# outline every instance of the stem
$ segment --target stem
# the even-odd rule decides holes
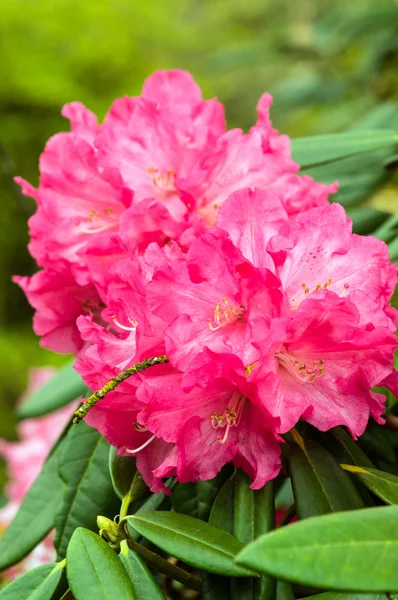
[[[125,380],[131,376],[143,371],[148,368],[157,364],[168,363],[168,358],[164,355],[147,359],[146,359],[120,372],[117,376],[113,378],[100,389],[92,394],[73,414],[73,423],[78,423],[86,416],[93,406],[107,394],[112,391]]]
[[[119,518],[119,521],[121,521],[128,515],[128,511],[130,504],[132,500],[131,499],[130,494],[127,494],[123,499],[122,501]]]
[[[148,566],[153,568],[157,571],[185,585],[191,589],[200,592],[202,588],[202,580],[197,576],[188,572],[183,569],[172,564],[157,554],[151,551],[131,538],[128,532],[127,525],[125,523],[124,530],[129,548],[138,554],[145,562]]]

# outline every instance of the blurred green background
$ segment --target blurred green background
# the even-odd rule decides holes
[[[206,97],[216,96],[225,104],[229,126],[249,127],[254,122],[256,101],[264,90],[274,94],[273,123],[279,130],[294,137],[340,131],[366,124],[370,127],[391,127],[398,117],[394,102],[398,100],[398,3],[393,0],[225,0],[43,0],[3,0],[0,12],[0,194],[1,198],[0,275],[0,404],[1,411],[0,436],[14,437],[14,426],[11,408],[26,384],[29,365],[62,364],[66,359],[40,349],[31,328],[32,312],[19,289],[11,283],[11,274],[30,274],[36,269],[27,252],[27,219],[34,209],[33,201],[21,197],[11,178],[17,173],[36,184],[38,158],[48,137],[68,126],[59,114],[63,103],[79,99],[102,118],[115,96],[139,94],[144,78],[159,68],[182,68],[190,70],[202,87]],[[366,202],[390,212],[398,208],[395,190],[391,182]]]

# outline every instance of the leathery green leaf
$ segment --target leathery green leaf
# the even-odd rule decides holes
[[[175,488],[171,497],[172,504],[175,511],[181,513],[186,514],[204,520],[208,519],[213,503],[218,492],[226,479],[226,474],[222,470],[213,480],[199,481],[192,483],[178,483]]]
[[[261,535],[270,531],[275,528],[275,515],[273,485],[271,481],[260,490],[250,490],[251,479],[241,470],[237,470],[234,480],[233,534],[241,543],[245,545],[255,540]],[[249,600],[275,600],[276,582],[272,577],[263,576],[259,578],[234,578],[231,582],[231,600],[239,600],[243,598]]]
[[[4,588],[0,593],[0,600],[51,600],[59,584],[62,574],[62,564],[51,563],[37,567],[15,580]]]
[[[70,541],[67,551],[67,576],[70,587],[76,600],[134,600],[133,588],[129,578],[121,562],[113,550],[99,536],[84,528],[77,528]]]
[[[132,584],[135,600],[165,600],[165,596],[154,579],[153,575],[141,558],[133,551],[129,548],[126,540],[122,540],[120,547],[120,552],[119,557],[129,577]]]
[[[326,592],[324,593],[310,596],[302,599],[303,600],[388,600],[388,597],[384,594],[378,594],[356,593]]]
[[[359,130],[350,132],[322,135],[300,138],[292,140],[292,153],[293,159],[299,163],[302,169],[319,165],[360,154],[373,151],[380,148],[389,147],[393,150],[394,146],[398,143],[398,136],[394,131],[382,130],[365,131]]]
[[[97,516],[110,514],[112,518],[118,506],[111,510],[115,500],[115,496],[108,468],[109,444],[96,430],[82,422],[71,428],[65,440],[65,445],[60,458],[59,473],[66,486],[64,498],[55,519],[56,531],[55,546],[60,560],[65,557],[68,543],[76,527],[83,526],[89,529],[97,530]]]
[[[385,592],[398,589],[398,533],[396,525],[398,518],[398,506],[386,506],[331,514],[308,519],[295,523],[262,536],[244,548],[236,558],[239,564],[288,580],[313,587],[329,588],[345,591],[358,591],[359,586],[363,592]]]
[[[0,541],[0,570],[4,570],[22,559],[44,538],[54,525],[55,517],[64,494],[64,485],[58,474],[58,460],[64,446],[64,439],[49,457],[41,472],[24,498],[16,515],[9,525]]]
[[[234,562],[235,555],[244,547],[238,540],[226,532],[198,519],[182,514],[163,511],[155,511],[127,517],[128,523],[148,540],[169,554],[195,567],[211,572],[228,576],[250,576],[251,572],[240,567]]]
[[[331,512],[362,508],[363,502],[349,476],[343,470],[331,454],[320,445],[308,440],[304,440],[295,433],[297,443],[292,446],[289,455],[289,468],[292,480],[293,491],[299,519],[302,519]]]
[[[220,490],[216,497],[209,516],[209,523],[214,526],[224,530],[228,533],[233,534],[234,485],[235,474],[229,477]],[[230,600],[231,596],[230,584],[231,580],[230,578],[205,572],[203,576],[203,600]]]
[[[82,396],[87,389],[81,378],[73,368],[74,360],[60,368],[52,379],[30,395],[17,410],[17,415],[19,419],[36,418],[54,411],[60,408]]]
[[[394,475],[378,470],[367,467],[363,467],[341,464],[342,468],[355,476],[371,490],[375,494],[382,500],[388,504],[398,504],[398,477]]]
[[[127,515],[130,504],[135,501],[139,501],[152,494],[150,491],[136,467],[136,460],[134,457],[120,456],[115,447],[111,446],[109,453],[109,468],[112,481],[113,487],[118,498],[122,500],[122,506],[120,512],[121,519]]]
[[[295,600],[295,598],[293,593],[292,586],[288,582],[280,580],[277,581],[276,596],[276,600]]]

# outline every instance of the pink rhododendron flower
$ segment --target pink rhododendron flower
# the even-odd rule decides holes
[[[109,281],[108,267],[119,259],[112,242],[112,233],[119,232],[142,251],[154,240],[163,246],[168,240],[177,240],[185,249],[199,232],[215,225],[219,209],[230,194],[243,187],[252,186],[277,192],[286,211],[286,218],[308,208],[326,204],[328,196],[336,187],[317,183],[307,176],[297,176],[299,166],[291,160],[289,139],[273,129],[268,115],[272,100],[269,94],[264,94],[258,103],[258,121],[247,134],[238,129],[226,131],[223,105],[216,100],[203,100],[200,89],[189,73],[175,70],[157,72],[146,81],[141,97],[117,99],[100,126],[93,114],[78,102],[66,105],[62,114],[71,121],[71,132],[58,134],[49,140],[40,159],[40,184],[37,190],[20,178],[16,178],[24,193],[36,199],[38,210],[29,222],[31,238],[30,252],[44,272],[33,280],[17,279],[38,313],[34,323],[36,334],[43,336],[42,344],[59,352],[81,349],[82,343],[73,324],[79,314],[87,314],[87,305],[103,301]],[[49,286],[65,309],[51,315]],[[38,300],[36,292],[44,286],[47,299]],[[59,280],[67,280],[64,299]]]
[[[212,478],[229,461],[248,472],[255,490],[277,475],[280,468],[280,438],[303,418],[322,431],[344,424],[355,438],[363,433],[370,417],[383,423],[384,396],[371,390],[384,384],[396,394],[398,377],[394,369],[398,313],[390,304],[397,277],[397,267],[391,264],[386,245],[375,238],[353,235],[350,221],[341,205],[328,203],[328,195],[337,189],[297,174],[299,167],[291,160],[289,139],[273,129],[268,115],[272,97],[264,93],[258,105],[258,120],[248,133],[226,129],[222,105],[216,100],[203,100],[200,89],[187,72],[160,71],[146,81],[141,97],[117,99],[100,126],[92,113],[76,102],[63,109],[72,124],[72,132],[55,135],[47,145],[40,162],[41,178],[38,190],[20,180],[24,191],[36,198],[39,208],[30,222],[32,240],[29,248],[43,270],[30,278],[16,278],[36,310],[35,329],[45,345],[59,351],[78,351],[76,369],[90,388],[99,389],[122,370],[149,357],[166,355],[170,363],[156,365],[126,380],[94,406],[86,418],[123,454],[136,456],[138,468],[152,491],[166,490],[161,479],[175,475],[181,482]]]
[[[344,424],[354,437],[362,434],[371,415],[381,423],[385,397],[371,390],[383,381],[392,388],[396,380],[392,364],[396,346],[394,312],[389,305],[397,272],[380,241],[351,234],[351,223],[340,206],[320,207],[298,216],[295,222],[289,222],[282,200],[269,190],[243,189],[229,196],[218,215],[217,227],[195,239],[185,254],[175,247],[150,245],[142,256],[133,253],[111,268],[117,276],[108,289],[107,304],[119,312],[112,332],[88,320],[79,319],[81,333],[94,344],[87,349],[76,366],[88,385],[98,388],[123,368],[147,356],[166,353],[171,364],[154,367],[128,381],[97,405],[87,418],[123,453],[132,452],[146,461],[145,479],[155,489],[160,489],[159,477],[175,474],[182,481],[212,478],[228,460],[245,469],[252,478],[254,488],[260,487],[279,470],[279,434],[289,431],[301,417],[322,430]],[[156,457],[161,441],[168,446]],[[99,363],[93,366],[88,359],[95,356]]]
[[[24,420],[18,426],[18,433],[20,440],[16,442],[8,442],[0,439],[0,453],[7,462],[9,480],[6,485],[5,491],[9,501],[0,511],[0,529],[4,531],[16,514],[23,499],[39,473],[52,447],[70,418],[71,413],[77,406],[73,403],[43,417]],[[55,561],[56,555],[53,544],[53,534],[50,534],[20,563],[4,572],[1,576],[6,580],[12,580],[18,577],[23,573],[37,566]],[[26,395],[43,386],[55,374],[55,369],[48,366],[31,370],[29,384]]]

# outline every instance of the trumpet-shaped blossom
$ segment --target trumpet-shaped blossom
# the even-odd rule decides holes
[[[138,414],[145,406],[137,399],[137,390],[144,377],[160,377],[168,376],[175,370],[168,364],[154,366],[147,375],[139,374],[126,380],[92,409],[86,418],[86,422],[102,433],[111,444],[117,447],[120,453],[130,456],[137,456],[137,466],[149,487],[155,492],[164,491],[168,493],[161,479],[169,474],[165,465],[174,449],[173,445],[159,438],[138,420]],[[125,338],[118,337],[95,323],[92,318],[82,316],[77,320],[83,339],[92,342],[76,363],[75,368],[87,385],[92,389],[99,389],[123,369],[139,361],[140,355],[134,328]]]
[[[267,328],[272,320],[280,317],[283,296],[279,288],[280,282],[269,269],[256,269],[243,256],[221,230],[213,229],[194,242],[187,254],[186,262],[155,273],[147,288],[148,304],[151,310],[169,324],[165,332],[166,352],[174,366],[184,371],[188,369],[191,361],[205,348],[220,353],[232,353],[239,357],[246,365],[253,363],[259,358],[259,351],[252,345],[254,330],[259,327]]]
[[[180,481],[206,480],[215,477],[225,463],[230,461],[247,472],[253,481],[251,488],[258,489],[278,474],[281,465],[278,439],[275,435],[272,419],[266,408],[251,398],[250,384],[246,379],[241,361],[232,355],[222,356],[220,361],[235,365],[235,372],[231,369],[228,377],[214,377],[205,387],[194,386],[187,390],[183,389],[181,373],[176,373],[161,381],[157,379],[144,380],[137,393],[140,398],[148,404],[138,416],[139,420],[158,436],[175,445],[175,473]],[[221,356],[207,350],[208,361],[217,361]]]
[[[300,216],[291,224],[284,219],[280,199],[273,197],[273,206],[264,192],[241,190],[228,199],[220,212],[218,223],[230,235],[228,239],[217,229],[205,234],[193,243],[187,254],[185,266],[155,272],[147,290],[149,307],[170,324],[165,331],[166,350],[174,366],[186,372],[183,381],[205,385],[208,376],[195,377],[192,368],[196,357],[208,349],[218,354],[220,362],[225,352],[239,357],[255,383],[258,401],[279,421],[277,431],[286,432],[302,417],[321,429],[343,424],[356,436],[363,432],[370,414],[379,420],[383,410],[383,397],[370,391],[393,372],[393,358],[396,345],[391,309],[388,305],[396,277],[396,268],[390,264],[385,245],[377,240],[354,235],[343,209],[337,205],[313,210]]]
[[[363,433],[370,415],[379,421],[384,409],[385,397],[370,390],[393,371],[393,360],[396,343],[395,336],[388,327],[369,327],[360,323],[360,313],[350,298],[340,298],[337,294],[323,289],[302,302],[293,317],[273,325],[271,334],[255,343],[264,356],[253,368],[252,377],[256,380],[258,396],[274,417],[280,420],[278,431],[285,432],[294,426],[301,417],[323,431],[338,425],[345,425],[355,438]]]
[[[226,131],[223,105],[216,100],[203,100],[200,89],[189,73],[176,70],[157,72],[147,80],[139,97],[117,99],[100,125],[95,115],[78,102],[65,105],[63,115],[71,121],[71,131],[57,134],[48,141],[40,160],[40,184],[37,190],[21,178],[17,178],[23,192],[36,200],[38,209],[29,222],[31,239],[30,252],[44,272],[40,279],[66,278],[70,284],[63,300],[60,287],[60,302],[70,305],[70,288],[93,286],[102,301],[109,282],[109,267],[120,259],[112,243],[115,231],[126,237],[142,252],[152,241],[162,245],[174,239],[186,249],[198,233],[215,225],[220,208],[230,194],[245,186],[274,189],[279,193],[288,218],[309,207],[327,204],[327,196],[337,188],[317,183],[307,176],[297,176],[299,166],[291,160],[289,139],[273,129],[269,117],[271,97],[264,93],[258,105],[258,121],[247,134],[237,129]],[[35,332],[44,336],[42,344],[58,351],[70,351],[73,338],[76,351],[82,346],[75,329],[63,350],[65,330],[71,329],[70,308],[51,321],[52,334],[47,333],[48,306],[36,302]],[[32,290],[38,283],[24,284],[30,302],[34,302]],[[74,300],[86,296],[75,289]],[[83,298],[80,314],[86,313]]]
[[[287,223],[280,229],[280,235],[273,238],[267,249],[273,256],[277,273],[281,280],[293,311],[297,310],[303,300],[319,290],[327,289],[342,297],[352,298],[359,310],[363,321],[375,319],[378,313],[383,320],[383,314],[393,316],[392,311],[385,312],[395,288],[397,277],[397,266],[391,264],[387,247],[385,243],[375,238],[352,234],[352,224],[341,205],[335,204],[319,208],[298,215],[294,223]]]

